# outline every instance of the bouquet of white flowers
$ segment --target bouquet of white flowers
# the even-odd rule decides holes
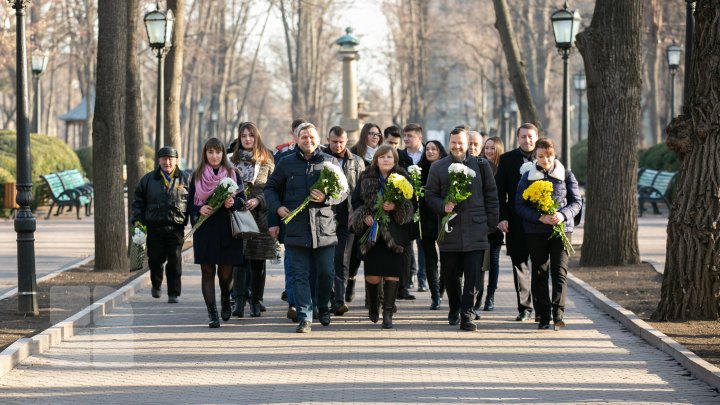
[[[338,199],[350,189],[346,178],[341,168],[329,162],[323,162],[323,164],[319,179],[316,182],[311,188],[321,191],[332,199]],[[283,224],[288,224],[294,217],[308,206],[311,200],[309,195],[299,206],[283,219]]]
[[[212,209],[211,213],[207,216],[201,215],[200,218],[188,233],[184,236],[183,240],[187,240],[206,220],[222,206],[227,198],[233,195],[239,188],[235,181],[231,178],[227,177],[220,181],[213,193],[207,201],[207,203]]]
[[[424,196],[424,192],[425,188],[422,184],[422,168],[417,165],[411,165],[408,170],[413,188],[417,207],[413,215],[413,222],[418,224],[418,227],[420,239],[422,239],[422,230],[420,220],[420,215],[419,198]]]
[[[444,200],[444,203],[452,202],[457,204],[469,198],[472,194],[468,189],[473,179],[476,176],[476,172],[461,163],[453,163],[448,167],[450,185],[447,195]],[[449,225],[450,221],[458,215],[453,212],[443,216],[437,240],[442,241],[444,237],[445,233],[449,233],[453,230]]]
[[[129,270],[142,270],[146,252],[147,230],[146,226],[138,222],[131,230],[131,242],[129,250]]]

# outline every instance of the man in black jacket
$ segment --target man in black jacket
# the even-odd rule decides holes
[[[147,226],[147,245],[148,261],[152,286],[151,293],[154,298],[159,298],[163,277],[163,266],[167,277],[168,303],[177,303],[181,292],[182,257],[181,252],[183,243],[184,229],[188,222],[186,211],[188,188],[188,176],[177,167],[178,151],[171,147],[163,147],[157,153],[159,160],[159,167],[142,178],[135,189],[131,223],[136,224],[141,223]]]
[[[349,310],[345,302],[346,290],[346,281],[350,289],[354,288],[356,274],[359,267],[359,256],[358,245],[349,229],[349,221],[351,210],[349,198],[334,207],[337,223],[337,233],[338,243],[335,247],[334,266],[335,271],[334,286],[334,315],[342,315]],[[347,135],[344,129],[338,125],[330,129],[328,136],[328,144],[324,151],[337,159],[347,179],[349,188],[348,196],[352,194],[360,175],[366,168],[363,159],[347,150]]]
[[[335,216],[331,206],[336,205],[348,197],[346,193],[336,200],[316,189],[311,189],[318,179],[325,163],[339,164],[336,159],[320,151],[319,146],[320,139],[316,127],[308,122],[297,127],[298,142],[294,153],[281,159],[266,184],[264,192],[268,207],[268,222],[270,236],[278,237],[280,220],[299,207],[306,197],[310,197],[310,205],[298,213],[285,227],[284,243],[292,258],[289,263],[292,280],[292,285],[299,323],[296,332],[307,333],[311,331],[313,308],[313,297],[310,284],[310,267],[314,264],[317,277],[317,303],[321,325],[326,326],[330,324],[330,316],[329,305],[334,276],[333,266],[334,248],[337,242]]]
[[[513,268],[514,282],[517,296],[518,312],[517,321],[523,321],[530,320],[533,309],[533,302],[531,292],[531,274],[528,266],[529,252],[521,219],[515,212],[514,205],[516,190],[521,177],[520,168],[525,162],[532,161],[532,156],[538,136],[538,130],[536,126],[530,123],[526,123],[518,128],[516,134],[519,147],[500,156],[496,177],[498,193],[500,204],[500,221],[497,227],[507,235],[506,240],[507,253],[511,258]]]

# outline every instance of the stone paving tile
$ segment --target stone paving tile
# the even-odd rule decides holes
[[[353,403],[357,404],[406,403],[525,403],[544,404],[571,403],[694,403],[720,404],[720,393],[692,377],[669,356],[650,346],[591,305],[585,298],[570,289],[567,314],[568,328],[560,332],[536,330],[536,323],[515,323],[515,300],[510,269],[504,258],[496,312],[485,312],[478,333],[462,332],[446,323],[446,305],[439,311],[429,311],[429,293],[418,293],[417,301],[400,301],[394,330],[387,331],[367,321],[361,290],[345,316],[335,317],[329,328],[314,323],[311,335],[294,334],[294,325],[284,318],[285,304],[278,299],[283,285],[280,268],[270,267],[265,298],[269,310],[260,318],[235,318],[214,330],[208,329],[200,292],[198,266],[186,266],[182,302],[174,306],[149,297],[149,290],[134,298],[128,305],[70,340],[38,356],[31,357],[0,380],[0,403],[126,403],[254,403],[282,404],[289,403]]]

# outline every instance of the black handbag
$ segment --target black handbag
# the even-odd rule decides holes
[[[251,213],[247,210],[235,210],[230,212],[231,233],[234,238],[243,239],[248,239],[260,234],[259,229]]]

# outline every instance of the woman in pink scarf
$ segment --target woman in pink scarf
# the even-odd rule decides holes
[[[243,241],[232,237],[230,223],[230,211],[244,208],[244,188],[242,180],[237,171],[231,164],[227,156],[225,146],[218,138],[210,138],[205,145],[202,154],[202,161],[190,180],[188,200],[188,209],[192,224],[196,222],[200,215],[206,216],[212,214],[195,232],[193,238],[194,259],[196,264],[200,264],[202,273],[202,290],[208,313],[210,328],[217,328],[220,324],[216,303],[215,290],[215,273],[218,277],[221,291],[221,316],[224,321],[228,321],[231,315],[230,290],[232,279],[232,267],[243,263]],[[214,214],[207,202],[221,180],[227,177],[232,178],[238,185],[240,191],[233,197],[228,198],[223,205]]]

